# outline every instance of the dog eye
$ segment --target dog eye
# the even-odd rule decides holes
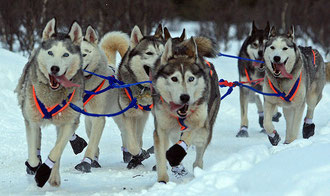
[[[251,44],[255,47],[257,47],[259,45],[256,43]]]
[[[177,82],[178,80],[178,78],[177,77],[173,77],[170,79],[174,82]]]
[[[283,50],[287,50],[289,48],[285,47],[284,46]]]
[[[51,57],[52,56],[54,55],[52,51],[48,51],[48,53]]]
[[[145,54],[149,55],[153,55],[153,53],[152,52],[148,52]]]
[[[69,55],[68,53],[65,53],[61,56],[66,57],[70,56]]]
[[[195,78],[193,77],[189,77],[188,80],[190,82],[194,81]]]
[[[273,46],[269,47],[273,50],[276,48]]]
[[[81,55],[84,57],[85,57],[88,55],[86,54]]]

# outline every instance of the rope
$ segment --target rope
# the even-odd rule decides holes
[[[248,61],[252,61],[260,63],[265,63],[263,61],[255,60],[241,57],[230,55],[225,54],[221,53],[220,53],[217,55],[221,57],[222,56],[226,57],[239,59]]]

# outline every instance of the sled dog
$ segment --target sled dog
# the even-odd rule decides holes
[[[245,40],[241,48],[239,53],[239,57],[247,58],[254,60],[263,61],[263,54],[264,46],[267,40],[270,29],[269,23],[268,21],[265,29],[258,29],[253,20],[252,25],[252,29],[250,34]],[[259,124],[262,129],[263,127],[263,117],[264,119],[263,105],[259,95],[256,95],[255,92],[245,88],[240,88],[240,102],[241,120],[240,129],[236,136],[237,137],[248,137],[248,103],[255,103],[257,107],[259,116]],[[259,79],[264,78],[265,72],[264,63],[255,62],[239,59],[238,61],[239,81],[249,82],[255,80]],[[258,90],[262,90],[262,81],[255,81],[248,84]],[[278,121],[281,115],[282,114],[276,111],[272,121]]]
[[[107,103],[110,105],[114,105],[112,107],[116,108],[115,112],[121,111],[122,109],[127,107],[131,101],[132,97],[130,96],[128,91],[130,91],[133,97],[137,98],[138,109],[133,108],[120,115],[113,118],[121,131],[124,155],[124,162],[128,162],[127,168],[131,169],[141,164],[141,162],[150,156],[149,153],[142,149],[143,143],[142,141],[143,131],[151,109],[153,105],[150,88],[150,84],[140,84],[135,86],[131,86],[130,89],[122,89],[112,90],[113,101]],[[144,36],[140,31],[139,27],[135,26],[131,33],[128,50],[123,57],[118,69],[116,76],[119,80],[127,84],[145,81],[149,80],[150,71],[153,67],[155,62],[162,53],[164,49],[164,42],[162,26],[160,24],[153,36]],[[103,37],[100,44],[109,60],[111,58],[111,51],[114,51],[109,37]]]
[[[35,174],[35,181],[39,187],[43,187],[48,180],[51,186],[60,186],[60,181],[59,166],[62,153],[66,145],[78,126],[80,114],[70,108],[71,103],[76,105],[82,107],[82,97],[84,89],[84,84],[83,75],[81,67],[82,59],[80,48],[82,37],[82,32],[80,26],[75,21],[72,25],[68,34],[57,33],[55,25],[56,21],[54,17],[47,24],[42,33],[42,42],[38,49],[37,48],[24,68],[15,91],[18,97],[18,102],[21,108],[25,123],[28,147],[28,159],[25,163],[29,174]],[[45,162],[41,164],[41,160],[37,155],[37,149],[40,149],[41,143],[41,127],[45,126],[51,124],[56,125],[57,135],[56,143]]]
[[[288,144],[295,140],[298,135],[304,109],[307,103],[307,113],[304,120],[302,135],[306,139],[314,135],[315,124],[312,122],[315,108],[321,99],[324,86],[330,78],[326,78],[326,71],[329,71],[329,66],[326,67],[321,56],[317,50],[310,47],[301,47],[296,45],[293,25],[287,34],[277,34],[275,27],[272,27],[269,37],[265,47],[264,57],[266,68],[266,75],[263,88],[263,92],[277,94],[281,97],[269,96],[265,96],[264,110],[265,112],[264,127],[268,135],[268,137],[272,145],[277,145],[281,138],[274,127],[271,121],[273,112],[276,106],[282,107],[286,123],[286,137],[284,143]]]
[[[196,145],[196,159],[193,166],[203,168],[203,156],[206,149],[211,140],[213,127],[220,105],[220,94],[218,84],[218,78],[215,70],[212,64],[205,61],[203,56],[215,57],[217,50],[213,48],[212,42],[207,38],[199,37],[197,43],[194,38],[173,44],[170,37],[166,43],[164,53],[157,61],[152,72],[153,99],[154,105],[153,112],[155,125],[154,138],[154,142],[157,164],[158,182],[169,182],[169,177],[167,173],[166,158],[172,167],[172,171],[176,176],[184,175],[186,172],[181,162],[185,156],[188,147],[192,145]],[[175,144],[169,148],[169,138]],[[198,47],[202,48],[199,51]]]

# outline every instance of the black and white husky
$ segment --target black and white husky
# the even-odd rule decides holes
[[[253,20],[251,34],[247,37],[242,46],[239,53],[239,57],[247,58],[254,60],[263,61],[263,52],[265,44],[267,40],[270,28],[268,21],[265,29],[258,29]],[[241,118],[240,129],[236,136],[237,137],[248,137],[248,103],[255,103],[257,107],[259,116],[259,123],[261,128],[263,128],[263,105],[259,95],[256,95],[255,92],[245,88],[240,88],[240,104]],[[240,59],[238,61],[239,81],[249,82],[255,80],[264,78],[265,72],[265,68],[263,63],[253,61],[253,62]],[[248,84],[258,90],[262,90],[262,85],[263,81],[256,81]],[[278,121],[282,113],[275,113],[273,120]]]

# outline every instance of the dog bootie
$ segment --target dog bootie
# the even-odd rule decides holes
[[[141,153],[139,155],[133,156],[131,160],[129,162],[127,166],[128,169],[132,169],[138,167],[136,166],[142,165],[142,161],[143,161],[151,156],[150,155],[147,151],[146,151],[142,149]]]
[[[34,175],[38,169],[41,165],[42,164],[40,160],[39,164],[35,167],[30,166],[30,165],[27,160],[26,162],[25,162],[26,168],[26,170],[27,174],[32,175]]]
[[[101,165],[97,162],[99,161],[93,160],[91,164],[91,167],[94,168],[101,168]]]
[[[75,139],[71,140],[70,141],[71,146],[73,150],[73,151],[76,155],[82,152],[87,145],[87,143],[84,139],[80,137],[76,134],[75,135]]]
[[[304,123],[303,128],[303,137],[304,139],[308,139],[310,137],[314,135],[315,125],[314,123],[310,124]]]
[[[262,129],[263,127],[264,116],[259,116],[259,124]]]
[[[236,137],[249,137],[249,135],[247,131],[247,127],[246,126],[242,126],[238,133],[237,132]]]
[[[169,163],[172,167],[180,165],[181,162],[186,155],[187,154],[185,149],[181,146],[178,144],[174,144],[166,153],[166,157]]]
[[[171,172],[172,170],[172,172],[176,178],[180,178],[188,174],[188,173],[184,167],[184,166],[180,164],[181,165],[179,165],[172,167]]]
[[[83,159],[83,161],[75,166],[75,169],[84,173],[89,173],[91,172],[91,168],[92,160],[89,158],[87,157]]]
[[[37,184],[37,186],[42,187],[43,187],[48,180],[50,176],[51,172],[52,169],[55,163],[56,162],[54,162],[48,158],[45,162],[46,163],[41,164],[41,165],[38,169],[35,175],[35,180]]]
[[[272,135],[268,135],[269,140],[270,142],[273,146],[277,146],[281,139],[278,133],[276,132],[278,131],[274,131]]]
[[[151,146],[148,150],[147,148],[147,152],[150,154],[154,154],[154,146]]]
[[[123,159],[124,163],[127,163],[131,161],[132,157],[132,156],[129,152],[123,151]]]
[[[282,115],[280,112],[278,112],[272,117],[272,121],[275,122],[279,122],[279,120]]]

